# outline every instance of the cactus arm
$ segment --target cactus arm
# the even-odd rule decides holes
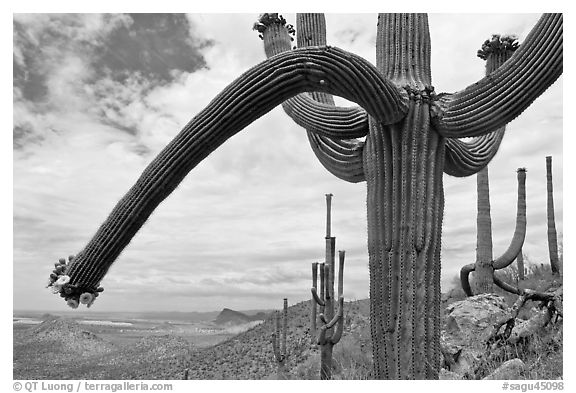
[[[317,303],[320,305],[320,314],[321,316],[324,312],[326,304],[325,299],[326,301],[325,290],[326,285],[325,282],[326,278],[325,273],[325,263],[320,263],[319,268],[320,266],[320,294],[319,298],[321,301],[321,303]]]
[[[473,137],[494,131],[516,118],[539,96],[559,78],[563,70],[563,14],[544,14],[526,38],[524,42],[509,60],[495,71],[481,80],[454,94],[439,95],[436,103],[434,124],[438,132],[447,137]]]
[[[524,262],[523,253],[522,248],[518,254],[517,259],[518,279],[521,281],[525,279],[524,274]]]
[[[325,317],[322,314],[322,321],[324,322],[326,329],[332,329],[340,319],[341,318],[343,318],[343,301],[344,301],[343,297],[339,297],[339,303],[341,303],[342,307],[339,307],[339,308],[335,316],[329,321],[327,321]]]
[[[316,292],[317,280],[318,267],[318,263],[314,262],[312,265],[312,279],[313,283],[312,292],[313,299],[311,301],[311,321],[310,334],[313,339],[316,337],[317,328],[317,324],[316,320],[317,316],[317,303],[316,298],[319,296],[314,297],[314,293]]]
[[[465,142],[456,138],[447,138],[446,143],[444,172],[450,175],[459,177],[468,176],[479,172],[490,162],[497,152],[502,141],[505,131],[505,126],[496,131],[476,138],[471,142]],[[486,74],[490,75],[507,61],[518,48],[517,36],[513,35],[509,35],[501,36],[495,33],[490,40],[486,40],[478,52],[478,57],[486,61]]]
[[[524,168],[519,168],[517,172],[518,184],[518,191],[517,214],[515,231],[511,242],[507,250],[498,258],[493,263],[493,269],[501,269],[510,265],[516,258],[521,251],[525,237],[526,231],[526,191],[525,187],[526,171]]]
[[[494,283],[499,287],[504,290],[511,293],[515,294],[520,295],[522,294],[522,290],[512,285],[507,283],[495,275],[494,274],[493,279]]]
[[[339,306],[337,314],[333,319],[337,319],[337,326],[332,335],[330,339],[332,343],[333,344],[337,344],[340,340],[341,337],[343,333],[344,319],[344,297],[340,295],[339,300]],[[331,328],[334,325],[332,324]]]
[[[348,139],[362,137],[366,136],[368,132],[368,120],[366,111],[359,107],[340,107],[316,101],[309,94],[302,94],[288,100],[282,104],[284,110],[292,119],[297,124],[304,128],[308,131],[318,135],[335,139]]]
[[[504,135],[505,129],[502,128],[492,133],[483,135],[470,142],[463,141],[456,138],[447,138],[446,142],[444,172],[450,176],[461,177],[466,177],[477,173],[485,167],[490,162],[497,152]]]
[[[472,263],[461,268],[460,275],[460,280],[462,288],[467,296],[473,296],[473,294],[469,281],[469,274],[475,270],[475,265],[476,264]]]
[[[144,171],[135,184],[119,202],[88,244],[76,257],[69,267],[70,285],[75,285],[75,292],[68,296],[77,297],[87,289],[95,289],[112,264],[156,208],[179,184],[194,167],[228,139],[286,99],[302,92],[318,90],[340,95],[365,107],[367,111],[377,118],[386,117],[388,102],[402,99],[393,85],[379,74],[377,69],[360,57],[336,48],[323,47],[319,48],[303,48],[277,55],[251,68],[228,86],[203,110],[187,124],[184,128],[159,154]],[[380,97],[374,95],[375,91],[389,91],[388,95]],[[341,82],[354,79],[356,87],[350,88],[349,83]],[[376,81],[382,86],[375,88],[372,81]]]
[[[307,133],[310,145],[319,162],[332,174],[337,177],[348,182],[356,183],[365,181],[362,154],[364,142],[359,140],[343,141],[333,141],[328,138],[322,137],[312,133]]]
[[[317,289],[313,287],[312,289],[311,287],[311,292],[315,303],[322,307],[326,306],[325,305],[325,302],[319,297],[317,293]]]
[[[368,131],[367,117],[365,111],[357,108],[342,108],[334,106],[334,101],[331,95],[314,91],[311,95],[302,94],[286,101],[282,105],[286,113],[307,130],[307,134],[312,150],[322,165],[333,175],[343,180],[354,183],[365,181],[363,167],[362,152],[363,142],[356,140],[342,140],[343,137],[365,136]],[[326,45],[325,22],[322,14],[297,14],[298,42],[299,47]],[[271,23],[262,33],[266,55],[270,57],[282,52],[291,50],[289,31],[284,25],[277,23]],[[335,137],[333,140],[330,135]]]

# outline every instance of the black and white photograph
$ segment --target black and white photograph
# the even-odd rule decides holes
[[[496,390],[560,390],[564,390],[563,287],[563,14],[527,11],[501,12],[496,8],[488,12],[373,13],[359,12],[296,13],[292,12],[118,13],[12,12],[13,42],[12,375],[14,392],[32,382],[52,381],[47,390],[106,390],[98,381],[121,382],[126,390],[168,390],[201,380],[443,380],[448,391],[453,380],[483,381]]]

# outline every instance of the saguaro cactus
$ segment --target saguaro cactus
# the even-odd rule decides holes
[[[555,223],[552,175],[552,157],[547,155],[546,160],[547,186],[547,212],[548,242],[550,261],[551,269],[553,273],[559,273],[559,265],[558,248],[557,235]]]
[[[490,206],[489,184],[488,165],[477,173],[477,240],[476,257],[474,277],[475,279],[475,293],[489,293],[493,291],[493,268],[492,264],[493,260],[492,250],[493,252]],[[486,40],[477,54],[481,59],[486,60],[486,75],[489,75],[495,71],[511,57],[518,47],[516,36],[502,36],[494,34],[490,40]],[[504,126],[497,131],[497,143],[491,151],[495,155],[505,130]]]
[[[318,295],[317,288],[317,273],[318,263],[312,263],[312,272],[313,286],[311,290],[312,294],[311,331],[313,342],[320,346],[321,356],[321,360],[320,379],[331,379],[332,375],[332,358],[333,346],[339,342],[343,331],[343,310],[344,306],[343,289],[343,271],[344,267],[345,251],[339,251],[338,296],[338,311],[335,313],[334,291],[335,269],[335,237],[331,237],[331,200],[332,194],[326,194],[326,199],[327,213],[326,218],[326,245],[325,262],[320,265],[320,295]],[[317,329],[316,306],[320,305],[320,313],[319,317],[322,322],[319,333]]]
[[[286,379],[287,375],[286,367],[285,367],[287,360],[287,331],[288,309],[288,302],[286,298],[285,297],[283,303],[282,324],[280,322],[280,314],[277,310],[275,313],[275,330],[272,334],[271,340],[275,359],[277,364],[277,375],[278,379]]]
[[[316,286],[312,288],[313,304],[317,304],[322,308],[319,318],[322,323],[318,331],[316,328],[316,321],[314,321],[315,342],[320,346],[321,358],[320,378],[324,380],[332,379],[332,359],[333,347],[339,342],[343,332],[344,319],[343,274],[345,255],[345,251],[339,251],[338,295],[338,308],[335,313],[334,281],[329,277],[334,277],[333,273],[335,269],[334,263],[324,265],[319,274],[325,278],[321,280],[322,289],[319,297]]]
[[[330,172],[347,181],[367,183],[368,245],[370,274],[371,322],[375,378],[437,378],[440,367],[440,242],[444,203],[442,177],[443,171],[456,176],[467,176],[475,173],[488,163],[486,152],[494,144],[494,132],[518,116],[562,74],[562,44],[563,18],[561,14],[546,14],[540,19],[516,53],[494,73],[453,94],[436,94],[431,84],[430,41],[427,16],[423,14],[380,14],[377,30],[376,67],[353,53],[325,45],[325,30],[322,15],[298,14],[299,48],[292,50],[288,29],[280,23],[273,22],[260,34],[269,47],[270,58],[248,70],[216,96],[208,106],[194,117],[146,168],[136,183],[118,203],[90,241],[77,255],[67,271],[70,280],[63,289],[65,298],[74,300],[87,291],[95,291],[112,264],[152,213],[194,167],[228,139],[281,103],[292,97],[285,105],[291,116],[307,130],[314,153]],[[309,92],[327,93],[341,96],[358,104],[355,108],[340,108],[331,104],[328,96],[301,94]],[[478,137],[470,143],[457,138]],[[349,139],[366,135],[366,141]]]
[[[507,250],[497,259],[490,261],[491,271],[491,279],[494,283],[494,270],[502,269],[508,266],[515,260],[522,249],[526,231],[526,195],[525,186],[526,172],[525,168],[517,168],[518,194],[516,224],[514,234],[511,242]],[[469,282],[469,274],[476,269],[476,264],[470,264],[462,267],[460,274],[461,284],[464,291],[468,296],[474,295]]]

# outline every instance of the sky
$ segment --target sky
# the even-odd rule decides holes
[[[13,14],[13,307],[17,310],[68,310],[67,304],[44,288],[53,265],[58,259],[81,251],[119,199],[131,187],[147,164],[214,96],[246,70],[265,59],[262,43],[251,27],[258,14],[167,14],[159,15],[83,14]],[[310,298],[311,263],[324,259],[325,193],[332,193],[332,228],[337,250],[346,250],[344,290],[347,301],[369,297],[366,237],[366,183],[349,184],[330,175],[313,155],[304,132],[278,107],[229,140],[195,168],[153,214],[111,268],[101,284],[106,290],[90,310],[99,311],[212,311],[226,307],[238,310],[280,308],[284,297],[292,304]],[[527,167],[527,232],[523,253],[534,263],[547,263],[545,156],[552,155],[556,222],[560,240],[563,233],[563,76],[527,110],[509,125],[499,151],[489,167],[494,256],[499,257],[509,245],[515,226],[517,195],[516,168]],[[475,53],[492,33],[516,33],[521,43],[540,16],[536,14],[434,14],[429,15],[432,50],[432,79],[436,92],[456,92],[484,77],[484,63]],[[442,241],[442,290],[449,289],[462,266],[475,261],[476,235],[476,177],[456,178],[444,175],[445,205]],[[328,43],[375,61],[376,14],[326,14]],[[295,14],[284,13],[288,23],[295,23]]]

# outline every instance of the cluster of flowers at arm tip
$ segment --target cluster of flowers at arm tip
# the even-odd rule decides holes
[[[484,60],[486,60],[491,53],[496,53],[509,50],[510,51],[515,51],[519,47],[518,38],[516,35],[505,35],[493,34],[491,39],[484,42],[481,48],[477,53],[477,56]]]
[[[70,264],[75,259],[72,255],[68,257],[68,264],[64,258],[60,258],[59,262],[54,264],[55,268],[51,274],[46,288],[50,288],[54,294],[58,294],[65,299],[71,308],[76,309],[81,304],[85,304],[88,308],[92,305],[95,299],[105,288],[99,287],[94,290],[77,286],[70,283],[70,278],[67,274]]]
[[[286,24],[286,20],[283,16],[276,13],[264,13],[259,16],[257,21],[253,24],[253,29],[259,32],[260,39],[264,39],[263,34],[266,29],[273,24],[279,24],[286,27],[290,35],[293,36],[295,35],[295,30],[292,24]],[[292,42],[295,38],[290,37]]]

